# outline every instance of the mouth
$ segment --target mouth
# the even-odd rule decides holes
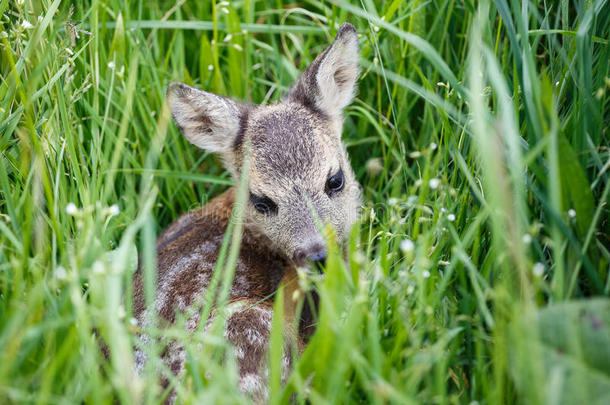
[[[317,278],[325,276],[325,260],[313,261],[309,260],[304,263],[300,265],[296,263],[295,264],[298,270],[302,272],[304,276]]]
[[[324,259],[320,260],[318,260],[311,263],[310,267],[312,267],[320,274],[324,274],[325,268],[325,264],[326,260]]]

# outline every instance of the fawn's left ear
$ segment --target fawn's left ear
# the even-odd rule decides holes
[[[358,73],[358,37],[354,26],[345,22],[340,28],[332,45],[321,54],[308,66],[287,96],[307,106],[312,107],[332,117],[340,116],[344,108],[351,103],[354,95]]]

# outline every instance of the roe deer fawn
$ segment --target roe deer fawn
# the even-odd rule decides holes
[[[235,179],[240,178],[244,149],[248,148],[250,167],[248,178],[249,200],[244,212],[244,230],[229,299],[233,310],[225,320],[225,337],[233,345],[238,360],[240,389],[258,402],[266,402],[268,369],[266,359],[272,316],[272,302],[265,299],[285,283],[287,301],[298,295],[296,267],[326,259],[326,243],[316,223],[330,224],[339,242],[345,241],[360,204],[360,190],[341,140],[343,110],[353,99],[358,71],[358,37],[354,27],[346,22],[341,26],[333,43],[310,64],[282,101],[270,106],[252,106],[190,87],[181,83],[171,83],[167,91],[167,100],[174,119],[184,136],[194,145],[220,155],[225,166]],[[206,292],[232,211],[237,190],[233,187],[199,209],[186,213],[166,229],[157,241],[157,293],[154,309],[162,320],[174,323],[176,311],[183,312]],[[136,318],[144,325],[146,316],[141,271],[137,271],[134,283]],[[169,368],[178,376],[184,369],[185,355],[178,345],[164,355]],[[286,325],[293,325],[296,305],[288,301],[285,312]],[[301,315],[299,330],[311,333],[311,317]],[[303,348],[306,340],[298,331],[285,331]],[[200,314],[196,312],[187,323],[188,330],[196,330]],[[285,352],[283,360],[284,373],[290,368],[291,355]],[[143,353],[137,353],[137,364],[140,368],[145,360]]]

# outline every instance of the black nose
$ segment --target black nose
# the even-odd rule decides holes
[[[316,242],[297,248],[294,254],[294,259],[295,263],[299,266],[304,266],[308,260],[310,261],[322,266],[323,266],[327,255],[326,247],[321,242]]]

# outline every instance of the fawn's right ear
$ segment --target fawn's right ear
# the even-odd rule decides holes
[[[173,82],[168,86],[166,98],[174,119],[184,136],[193,144],[208,151],[222,153],[230,151],[239,132],[242,110],[239,104],[227,98],[200,90],[179,82]]]

